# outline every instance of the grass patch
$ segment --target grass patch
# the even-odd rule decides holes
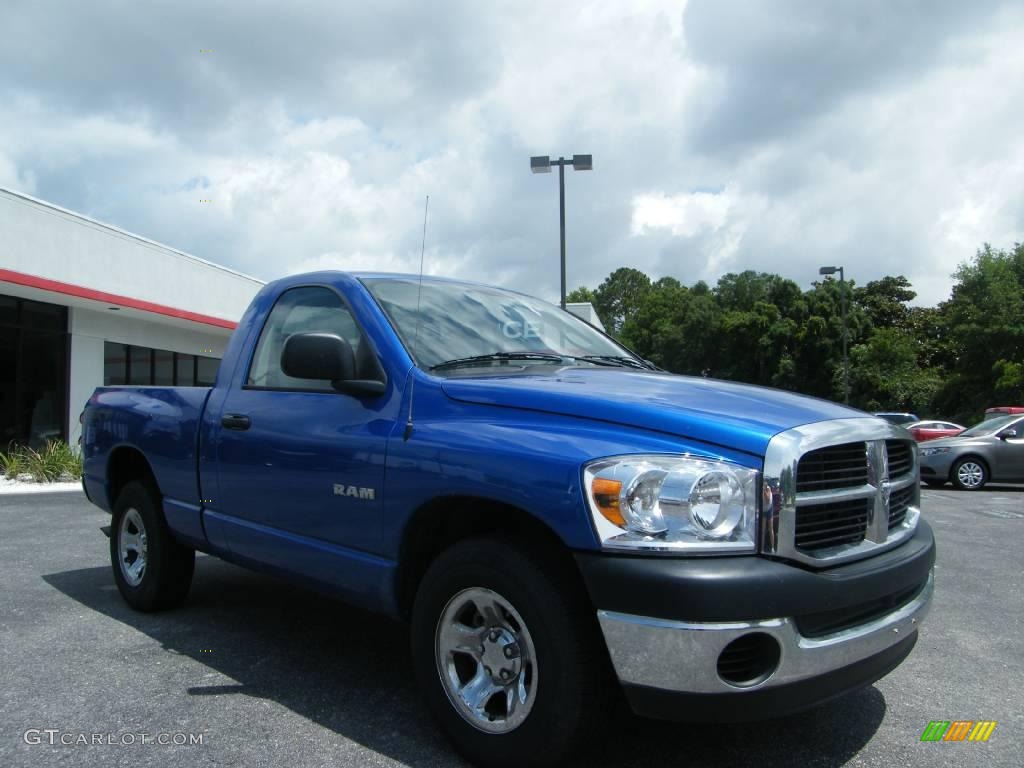
[[[61,481],[70,481],[82,479],[82,457],[66,443],[62,441],[50,441],[44,448],[37,450],[25,446],[15,447],[5,453],[0,453],[0,472],[5,477],[12,480],[20,479],[43,483]]]

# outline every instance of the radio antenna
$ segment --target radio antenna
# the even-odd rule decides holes
[[[415,364],[415,356],[418,349],[418,339],[421,317],[420,313],[424,267],[425,245],[429,204],[429,194],[425,199],[424,216],[421,247],[421,255],[417,296],[415,329],[412,350]],[[409,440],[413,430],[413,402],[415,375],[411,372],[409,395],[409,405],[404,435],[404,440]]]

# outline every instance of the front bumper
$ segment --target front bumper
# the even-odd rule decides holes
[[[771,717],[806,708],[879,679],[898,665],[914,646],[919,626],[930,608],[933,590],[934,541],[928,524],[921,522],[910,542],[876,557],[822,571],[812,571],[764,558],[711,558],[679,560],[577,556],[598,612],[598,617],[614,668],[635,711],[648,716],[687,720],[741,720]],[[645,586],[644,613],[620,610],[627,595],[613,586],[615,572],[626,585]],[[728,674],[732,664],[752,657],[754,647],[768,650],[756,674],[739,679]],[[732,658],[722,654],[733,641]]]
[[[950,471],[953,464],[960,454],[952,450],[942,453],[924,456],[920,456],[919,462],[922,479],[947,479],[950,475]]]

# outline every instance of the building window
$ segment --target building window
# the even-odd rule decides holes
[[[42,448],[49,440],[66,439],[68,342],[66,307],[0,295],[0,451],[13,444],[26,444],[34,448]]]
[[[4,296],[0,296],[0,325],[7,325],[12,326],[17,324],[18,320],[18,300],[12,297]]]
[[[133,385],[148,385],[152,384],[152,372],[151,363],[153,350],[144,347],[130,346],[129,351],[128,382]]]
[[[208,357],[196,357],[196,386],[213,386],[215,381],[220,361],[219,359]]]
[[[153,384],[159,386],[173,386],[174,382],[174,353],[166,350],[153,350]]]
[[[21,324],[25,327],[40,330],[63,332],[67,331],[66,307],[27,300],[21,300]]]
[[[175,356],[176,365],[175,370],[175,386],[195,386],[195,359],[194,355],[176,353]]]
[[[104,386],[111,386],[129,384],[139,386],[213,386],[220,363],[218,358],[207,357],[115,343],[107,341],[104,350]]]
[[[127,345],[106,341],[104,347],[104,385],[122,385],[127,383]]]

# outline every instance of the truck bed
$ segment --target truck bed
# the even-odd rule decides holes
[[[110,455],[120,447],[131,446],[142,451],[149,461],[160,488],[166,498],[189,505],[199,505],[201,499],[197,472],[198,428],[204,407],[212,389],[205,387],[112,386],[97,389],[90,400],[90,417],[84,425],[83,444],[85,448],[83,482],[87,494],[92,502],[110,512],[113,501],[109,495],[107,466]]]

